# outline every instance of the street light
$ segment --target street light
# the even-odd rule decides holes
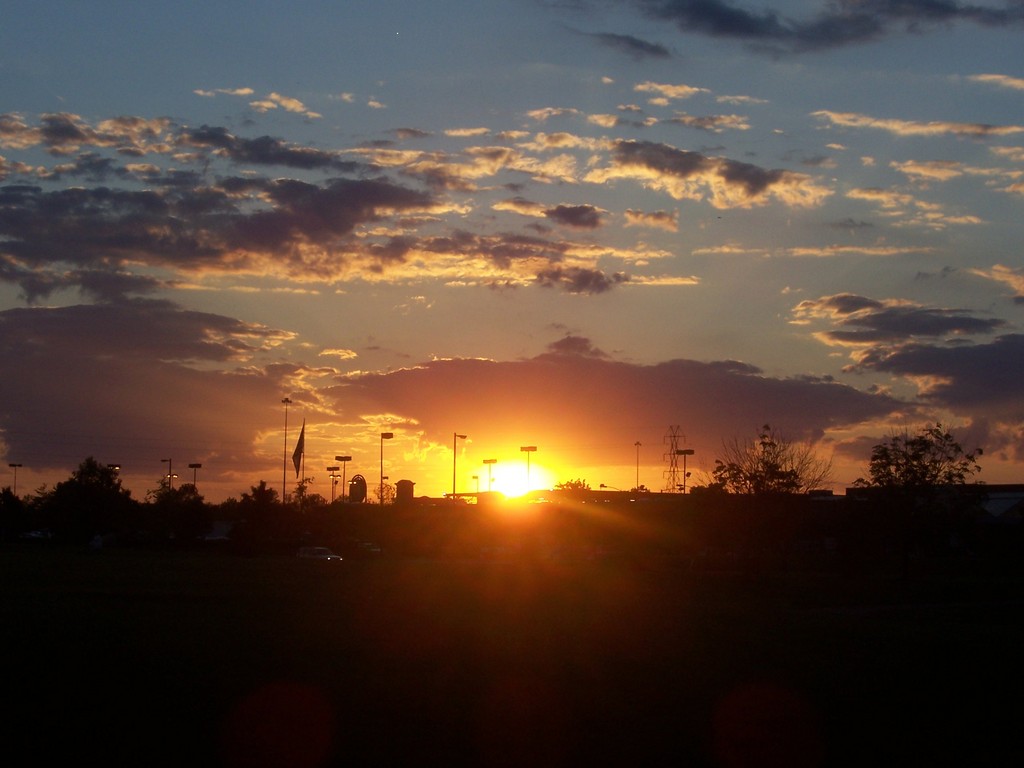
[[[640,486],[639,481],[639,472],[640,452],[641,442],[637,440],[634,444],[636,448],[636,480],[635,487],[638,491]]]
[[[468,436],[464,434],[453,433],[453,474],[452,497],[453,504],[455,502],[456,496],[456,470],[457,448],[457,441],[460,439],[465,440]]]
[[[335,489],[337,482],[338,475],[334,474],[341,468],[338,466],[330,466],[325,469],[330,473],[329,478],[331,482],[331,503],[333,504],[335,500]]]
[[[476,486],[476,492],[479,496],[479,476],[474,474],[471,479],[475,480]]]
[[[347,462],[351,461],[352,457],[350,456],[335,456],[335,461],[341,462],[343,475],[342,476],[342,502],[344,503],[346,499],[346,482]]]
[[[17,469],[24,465],[21,463],[9,463],[8,466],[14,470],[13,493],[16,498],[17,496]]]
[[[202,463],[191,463],[187,466],[193,470],[193,488],[197,490],[197,470],[202,467]]]
[[[166,476],[167,486],[169,490],[173,489],[173,478],[177,476],[173,472],[172,466],[173,466],[171,457],[166,459],[161,459],[161,463],[168,463],[168,468]]]
[[[288,448],[288,407],[292,402],[289,398],[285,397],[280,401],[284,406],[284,442],[283,459],[282,482],[282,490],[281,499],[283,505],[286,501]]]
[[[395,435],[391,432],[382,432],[380,435],[380,490],[379,502],[382,506],[384,502],[384,485],[383,462],[383,441],[393,439]]]
[[[531,486],[530,483],[530,454],[537,451],[537,446],[521,446],[520,451],[526,453],[527,459],[527,491],[529,491]]]
[[[492,489],[492,466],[498,461],[495,459],[483,459],[483,464],[487,466],[488,470],[488,482],[487,489],[489,493]]]
[[[683,456],[683,474],[682,493],[686,494],[686,480],[689,474],[686,469],[687,459],[688,456],[694,455],[694,449],[677,449],[675,454]]]

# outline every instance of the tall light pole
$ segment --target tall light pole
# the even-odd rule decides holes
[[[489,493],[492,489],[492,466],[498,461],[495,459],[484,459],[483,464],[487,466],[488,470],[488,481],[487,490]]]
[[[683,456],[683,474],[682,493],[686,494],[686,480],[689,474],[686,469],[688,456],[694,455],[694,449],[677,449],[675,454]]]
[[[527,491],[531,490],[530,477],[530,457],[531,453],[536,452],[537,448],[536,446],[521,446],[520,451],[526,453],[527,469]]]
[[[17,469],[23,466],[23,463],[9,463],[8,466],[14,470],[13,491],[14,496],[17,497]]]
[[[331,503],[333,504],[335,500],[335,488],[337,484],[337,479],[338,477],[335,473],[341,468],[338,466],[330,466],[325,468],[329,473],[329,479],[331,483]]]
[[[637,440],[634,444],[636,448],[636,479],[635,488],[638,492],[640,487],[639,480],[639,472],[640,452],[641,442]]]
[[[347,464],[353,457],[345,455],[346,456],[335,456],[335,460],[341,463],[343,472],[342,481],[342,502],[346,502],[346,480]]]
[[[193,470],[193,488],[197,491],[197,470],[202,467],[202,463],[191,463],[187,466]]]
[[[288,407],[292,402],[289,398],[285,397],[280,401],[284,406],[284,440],[281,501],[283,505],[286,501],[287,475],[288,449]]]
[[[465,440],[468,436],[464,434],[453,433],[453,473],[452,496],[453,503],[455,502],[456,496],[456,470],[457,448],[457,441],[460,439]]]
[[[383,462],[383,441],[393,439],[394,435],[392,432],[382,432],[380,435],[380,491],[379,502],[382,506],[384,502],[384,485]]]

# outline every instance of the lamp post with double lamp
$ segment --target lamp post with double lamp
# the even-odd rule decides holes
[[[492,489],[492,466],[498,461],[495,459],[484,459],[483,464],[487,466],[488,470],[488,479],[487,490],[489,493]]]
[[[9,463],[8,466],[13,469],[14,473],[13,488],[13,493],[16,498],[17,496],[17,473],[18,469],[24,465],[21,463]]]
[[[526,487],[527,491],[531,490],[530,477],[530,457],[531,453],[536,452],[538,447],[534,446],[521,446],[520,451],[526,453],[527,471],[527,482]]]
[[[353,457],[346,455],[341,455],[339,456],[335,456],[335,460],[341,463],[343,475],[342,476],[342,502],[344,503],[347,497],[346,492],[346,482],[347,464]]]
[[[167,481],[167,486],[168,490],[173,490],[173,480],[176,476],[173,472],[173,463],[171,457],[166,459],[161,459],[161,463],[168,463],[168,469],[165,478]]]
[[[329,466],[325,468],[329,473],[329,479],[331,483],[331,503],[333,504],[335,500],[335,488],[337,484],[337,479],[339,476],[335,474],[340,468],[339,466]]]
[[[457,441],[460,439],[465,440],[468,436],[464,434],[453,433],[453,472],[452,495],[452,502],[454,503],[456,499],[456,471],[457,449]]]
[[[380,491],[379,502],[382,506],[384,502],[384,480],[385,478],[383,472],[383,444],[384,440],[389,440],[394,438],[394,433],[390,432],[382,432],[380,435]]]
[[[694,449],[676,449],[676,455],[681,455],[683,458],[683,474],[682,493],[686,494],[686,481],[689,474],[686,469],[687,463],[687,457],[694,455]]]
[[[189,463],[188,467],[193,470],[193,487],[198,493],[197,486],[197,470],[202,467],[202,463]]]

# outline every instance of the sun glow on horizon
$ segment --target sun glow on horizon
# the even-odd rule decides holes
[[[506,497],[511,498],[521,497],[531,491],[542,490],[553,488],[558,481],[554,472],[537,462],[531,461],[528,470],[526,461],[522,460],[513,461],[496,464],[493,472],[490,490],[501,493]],[[481,490],[486,490],[486,472],[481,476]]]

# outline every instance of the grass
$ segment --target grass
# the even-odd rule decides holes
[[[192,552],[40,550],[0,551],[0,633],[6,701],[4,744],[29,749],[26,765],[47,763],[68,748],[111,765],[403,765],[415,762],[452,765],[774,765],[1019,764],[1023,752],[1018,742],[1022,585],[1013,580],[806,577],[751,581],[735,574],[701,575],[667,569],[529,561],[511,563],[398,559],[337,563]]]

